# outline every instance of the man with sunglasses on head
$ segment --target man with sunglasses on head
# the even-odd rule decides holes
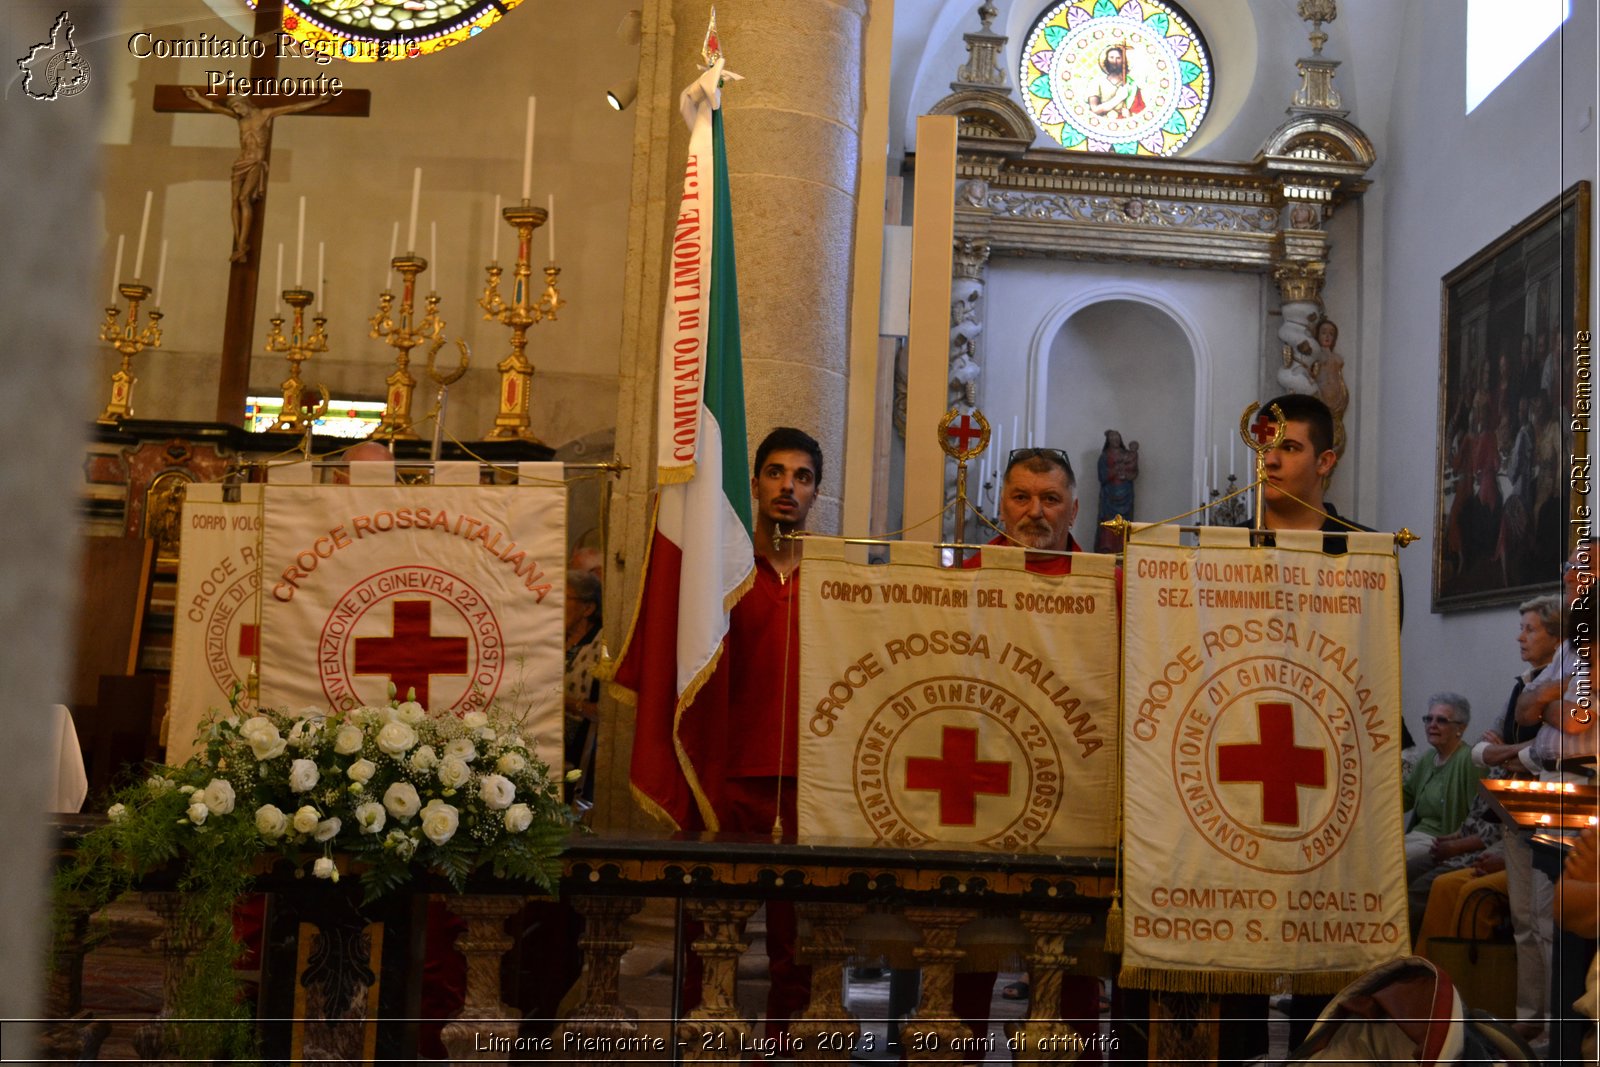
[[[1079,510],[1075,475],[1066,453],[1059,449],[1030,447],[1012,450],[1004,474],[999,501],[999,516],[1006,532],[990,540],[991,545],[1019,545],[1027,549],[1026,566],[1030,572],[1045,574],[1067,574],[1071,572],[1071,556],[1049,554],[1083,551],[1071,532]],[[975,567],[981,564],[981,554],[964,561],[964,567]]]

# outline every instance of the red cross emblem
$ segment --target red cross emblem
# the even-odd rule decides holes
[[[1251,432],[1259,444],[1268,445],[1276,434],[1277,424],[1267,411],[1261,411],[1251,425]]]
[[[1272,825],[1299,826],[1298,787],[1326,788],[1327,780],[1323,749],[1295,745],[1294,740],[1294,723],[1291,705],[1279,702],[1264,702],[1256,705],[1259,742],[1251,744],[1224,744],[1218,746],[1218,781],[1225,783],[1258,783],[1261,788],[1262,821]]]
[[[973,421],[969,415],[963,414],[960,419],[954,422],[945,430],[946,436],[952,439],[959,451],[965,452],[970,450],[973,442],[982,437],[982,431]]]
[[[976,760],[977,729],[945,726],[942,732],[942,750],[940,758],[914,757],[907,759],[905,787],[909,790],[933,790],[939,792],[939,822],[948,826],[972,826],[976,824],[976,798],[978,794],[1004,796],[1010,794],[1011,766],[1008,762]]]
[[[253,658],[258,654],[259,646],[259,626],[247,623],[241,625],[238,638],[238,654],[242,657]]]
[[[430,678],[434,675],[463,675],[467,673],[469,643],[466,637],[436,637],[431,635],[431,600],[396,600],[393,609],[393,635],[388,637],[359,637],[355,639],[353,674],[387,674],[402,698],[411,689],[415,689],[415,700],[428,707]]]

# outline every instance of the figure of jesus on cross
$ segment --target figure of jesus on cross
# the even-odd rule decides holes
[[[191,87],[185,87],[182,94],[203,110],[237,119],[241,153],[232,166],[232,219],[235,240],[230,261],[242,263],[247,259],[254,203],[261,199],[266,186],[268,171],[268,150],[273,119],[281,115],[307,111],[332,100],[331,96],[321,96],[272,107],[257,107],[244,97],[229,95],[220,104]]]

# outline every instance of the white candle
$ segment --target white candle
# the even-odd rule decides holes
[[[437,240],[436,221],[430,221],[430,255],[429,260],[430,266],[437,263]]]
[[[1216,481],[1221,481],[1220,468],[1218,460],[1218,452],[1217,447],[1214,443],[1213,447],[1211,461],[1211,469],[1213,477]]]
[[[277,246],[277,257],[276,280],[275,293],[281,293],[283,289],[282,281],[283,279],[283,243],[279,242]]]
[[[1202,455],[1201,490],[1201,501],[1204,502],[1209,499],[1209,468],[1207,458]]]
[[[412,191],[408,232],[408,252],[414,252],[416,247],[416,232],[420,194],[421,170],[418,166],[414,171],[413,187]]]
[[[536,108],[536,97],[529,95],[527,104],[525,139],[521,191],[522,201],[527,202],[531,196],[531,177]]]
[[[324,307],[325,271],[325,243],[319,240],[318,247],[317,274],[316,282],[317,290],[317,312],[322,312]]]
[[[399,221],[395,220],[393,224],[391,235],[391,243],[389,253],[389,264],[385,272],[383,286],[386,290],[392,286],[393,273],[393,261],[396,257],[397,251]]]
[[[1236,435],[1230,434],[1229,438],[1230,442],[1230,477],[1234,476],[1236,472],[1236,462],[1235,458],[1237,439]]]
[[[118,301],[119,295],[119,282],[122,265],[124,250],[125,235],[119,234],[112,281],[110,303],[114,306]]]
[[[168,248],[168,241],[163,238],[160,248],[157,279],[154,294],[154,306],[158,309],[161,305],[161,294],[163,289],[165,266]]]
[[[500,238],[499,223],[501,219],[501,197],[496,194],[491,222],[492,238],[492,245],[491,264],[498,264],[498,249]]]
[[[142,265],[148,226],[151,210],[153,194],[152,190],[147,190],[144,203],[134,270],[135,281],[142,277]]]
[[[297,244],[295,267],[295,288],[301,288],[303,280],[303,259],[306,199],[303,195],[299,198],[298,211]]]
[[[1014,416],[1013,420],[1012,435],[1012,442],[1011,446],[1014,451],[1020,444],[1021,440],[1019,428],[1020,426],[1020,420],[1018,416]]]
[[[547,218],[546,223],[548,243],[548,262],[554,264],[556,260],[556,247],[554,233],[554,210],[553,205],[554,201],[553,193],[547,196]]]

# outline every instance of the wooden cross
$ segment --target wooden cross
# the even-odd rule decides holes
[[[255,113],[240,117],[241,153],[234,170],[235,208],[245,207],[249,221],[240,226],[230,270],[219,375],[216,421],[243,424],[253,342],[263,222],[267,199],[267,167],[270,162],[272,124],[276,117],[298,111],[315,116],[366,117],[370,113],[370,91],[347,89],[322,104],[313,104],[305,97],[259,94],[244,98]],[[282,0],[261,0],[256,9],[255,37],[267,43],[262,56],[251,59],[249,70],[250,79],[278,77],[278,63],[275,34],[282,30]],[[218,107],[188,97],[186,88],[205,94],[203,86],[157,85],[152,103],[156,112],[205,113]],[[208,101],[221,101],[220,95],[209,95]]]

